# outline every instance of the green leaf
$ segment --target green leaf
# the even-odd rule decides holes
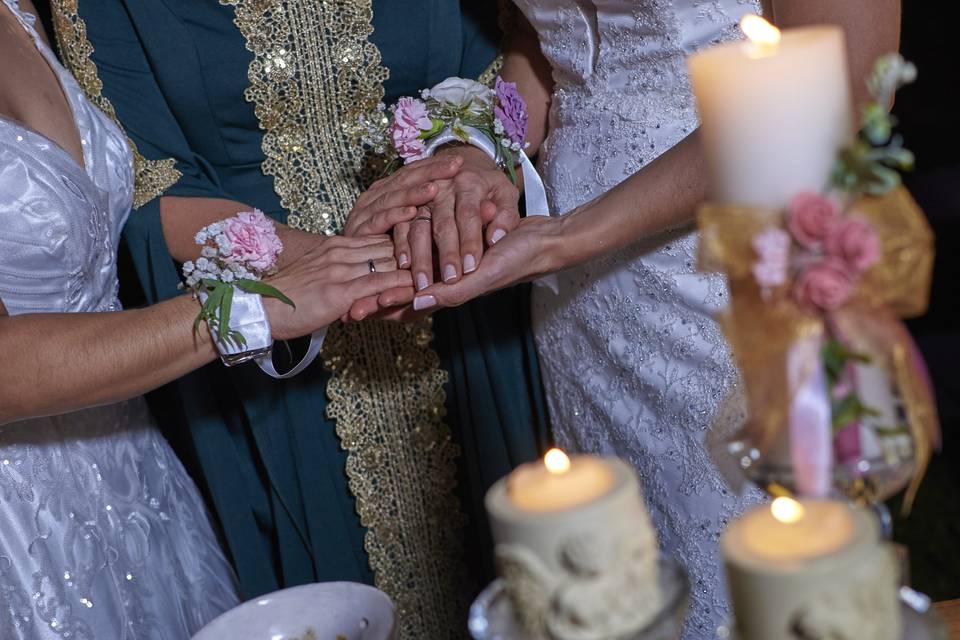
[[[859,400],[856,395],[851,393],[838,401],[834,402],[832,408],[832,426],[834,430],[838,430],[847,426],[856,420],[860,414],[860,405]]]
[[[296,309],[295,303],[289,298],[273,286],[257,280],[239,279],[234,281],[235,286],[246,292],[253,293],[277,299]]]
[[[225,328],[225,332],[228,336],[231,332],[230,325],[230,320],[234,290],[233,286],[227,286],[221,298],[221,301],[219,307],[219,325]]]

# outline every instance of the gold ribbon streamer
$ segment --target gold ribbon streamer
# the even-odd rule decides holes
[[[428,347],[433,337],[429,321],[410,326],[379,322],[332,326],[322,353],[333,375],[328,386],[328,414],[337,421],[337,432],[348,454],[347,474],[367,536],[365,542],[377,585],[395,601],[401,618],[402,639],[463,638],[466,618],[460,578],[462,516],[455,495],[457,449],[443,420],[445,372],[440,369],[438,356]],[[336,234],[372,173],[360,141],[359,116],[375,114],[387,75],[376,47],[367,40],[372,30],[372,0],[220,0],[235,9],[235,21],[254,56],[249,69],[250,85],[244,95],[253,103],[263,131],[264,172],[274,177],[275,190],[291,213],[289,224],[314,233]]]
[[[934,247],[933,235],[923,213],[905,189],[900,188],[881,198],[864,198],[852,209],[870,223],[882,243],[882,258],[860,281],[849,303],[830,317],[855,346],[875,355],[892,380],[904,404],[914,444],[916,469],[904,502],[909,509],[935,446],[939,443],[939,425],[932,393],[915,346],[898,318],[925,313],[932,275]],[[824,318],[800,307],[791,296],[792,282],[763,293],[755,282],[751,269],[757,257],[751,243],[756,234],[770,227],[783,227],[783,211],[708,204],[699,210],[700,246],[700,270],[726,273],[731,291],[731,305],[718,317],[744,380],[750,417],[746,432],[761,451],[768,451],[786,424],[791,401],[787,381],[787,358],[789,347],[801,339],[825,336]]]

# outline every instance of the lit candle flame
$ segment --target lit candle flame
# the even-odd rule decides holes
[[[548,471],[552,474],[558,475],[566,473],[570,470],[571,464],[569,457],[560,449],[554,448],[547,452],[544,459],[544,463]]]
[[[752,43],[760,47],[768,48],[772,48],[779,44],[781,37],[781,31],[769,22],[760,16],[753,14],[747,14],[742,19],[740,23],[741,30]]]
[[[801,520],[804,516],[804,508],[802,504],[792,498],[786,497],[779,497],[772,502],[771,507],[771,512],[775,519],[784,524],[792,524]]]

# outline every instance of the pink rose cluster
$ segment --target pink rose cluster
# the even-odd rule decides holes
[[[409,97],[403,97],[398,100],[394,110],[394,116],[388,131],[394,147],[407,164],[422,158],[426,147],[420,137],[422,131],[428,131],[433,127],[425,102]]]
[[[839,204],[832,197],[810,192],[797,195],[788,205],[787,227],[794,239],[804,250],[803,267],[795,283],[794,294],[796,301],[806,307],[826,311],[837,309],[848,300],[858,279],[879,260],[881,253],[880,241],[868,222],[859,217],[842,215]]]
[[[879,260],[881,252],[879,239],[869,223],[859,217],[843,215],[837,201],[831,197],[807,191],[793,198],[787,208],[786,231],[778,228],[767,229],[754,237],[752,245],[758,257],[752,268],[755,280],[764,291],[787,283],[791,265],[791,247],[795,242],[800,251],[793,263],[799,270],[793,289],[794,296],[798,303],[808,308],[830,311],[840,307],[849,299],[858,278]]]
[[[273,222],[260,211],[256,210],[239,213],[223,222],[222,232],[228,244],[224,257],[230,261],[238,263],[261,272],[266,272],[273,269],[283,248],[282,242],[277,235]]]

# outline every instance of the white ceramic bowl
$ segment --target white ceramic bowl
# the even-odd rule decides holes
[[[193,636],[192,640],[393,640],[397,638],[396,611],[391,601],[382,591],[366,585],[346,582],[333,582],[306,585],[278,591],[247,602],[219,616]]]

